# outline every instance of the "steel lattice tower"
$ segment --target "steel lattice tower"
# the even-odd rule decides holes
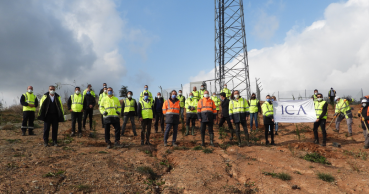
[[[214,0],[215,4],[215,88],[217,92],[223,89],[224,84],[227,83],[228,88],[234,90],[237,88],[240,92],[246,92],[247,99],[251,97],[250,88],[249,70],[245,28],[243,6],[243,0]],[[233,84],[231,88],[229,83]],[[219,86],[219,90],[217,90],[217,85]],[[236,85],[233,85],[235,81]]]

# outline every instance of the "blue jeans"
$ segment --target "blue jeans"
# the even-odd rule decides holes
[[[250,131],[252,129],[253,125],[253,120],[255,121],[255,125],[257,129],[258,127],[258,123],[257,119],[258,117],[258,113],[250,113]]]
[[[275,126],[275,132],[279,131],[278,130],[278,123],[276,121]],[[270,130],[270,125],[269,127],[269,132]]]
[[[175,143],[176,141],[178,128],[178,124],[167,123],[166,126],[165,132],[164,135],[164,142],[166,143],[168,138],[171,127],[173,126],[173,134],[172,138],[173,136],[172,142]]]

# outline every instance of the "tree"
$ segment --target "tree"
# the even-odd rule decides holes
[[[128,90],[128,86],[126,86],[122,85],[121,89],[119,91],[119,97],[127,97]]]

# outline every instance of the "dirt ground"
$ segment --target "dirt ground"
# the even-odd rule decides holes
[[[71,122],[60,123],[58,136],[59,142],[59,147],[44,147],[42,137],[43,123],[39,122],[35,130],[36,136],[21,136],[21,129],[0,130],[0,193],[182,193],[338,193],[369,193],[368,158],[368,150],[363,149],[363,131],[355,114],[352,137],[347,137],[347,127],[345,119],[342,123],[340,133],[333,132],[334,122],[329,129],[327,146],[323,147],[313,144],[312,123],[298,125],[285,123],[279,125],[279,135],[275,137],[276,146],[265,146],[264,129],[251,131],[252,146],[237,147],[235,141],[229,141],[230,134],[225,130],[215,127],[215,147],[209,146],[209,135],[206,136],[206,150],[202,150],[199,146],[201,142],[198,121],[196,125],[196,135],[183,136],[183,126],[180,124],[177,141],[179,147],[163,147],[163,133],[155,133],[153,124],[151,138],[152,146],[140,146],[140,123],[136,120],[138,136],[134,137],[131,128],[131,124],[127,124],[126,135],[120,138],[125,148],[106,149],[104,138],[104,131],[101,127],[100,115],[93,117],[96,124],[96,138],[88,137],[90,130],[84,131],[82,138],[75,137],[69,138]],[[316,152],[327,159],[328,164],[317,163],[304,160],[305,154]],[[332,182],[326,182],[318,178],[318,173],[326,173],[331,175],[336,179]],[[283,180],[276,177],[274,173],[285,173],[291,176],[291,180]],[[329,117],[327,121],[332,121],[333,109],[329,105]],[[331,146],[333,141],[341,144],[340,148]],[[114,130],[111,130],[111,139],[114,143]],[[353,112],[357,112],[359,106],[355,104]],[[167,140],[170,146],[172,137]],[[320,142],[322,137],[319,129]]]

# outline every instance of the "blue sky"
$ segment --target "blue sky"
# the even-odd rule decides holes
[[[117,9],[122,17],[128,21],[127,26],[142,29],[151,42],[146,51],[146,58],[137,53],[132,52],[128,46],[127,48],[124,40],[120,45],[121,52],[126,63],[127,75],[122,78],[122,85],[127,84],[129,88],[139,92],[143,88],[142,84],[135,84],[130,81],[135,80],[135,76],[139,75],[141,70],[148,73],[149,79],[141,78],[150,81],[149,86],[153,92],[158,91],[157,86],[162,85],[163,88],[170,88],[174,87],[179,88],[180,84],[184,84],[189,82],[189,77],[197,75],[199,71],[209,71],[214,68],[214,2],[209,0],[207,1],[182,1],[165,0],[161,1],[126,1],[117,3]],[[293,28],[298,31],[312,24],[313,22],[324,18],[324,10],[330,3],[338,1],[328,0],[296,1],[295,0],[285,1],[276,0],[274,1],[244,1],[244,8],[248,50],[255,49],[259,49],[283,43],[287,32]],[[271,22],[278,25],[271,30],[269,26]],[[261,27],[259,31],[255,29],[257,25]],[[267,33],[262,37],[263,31]],[[251,66],[255,64],[248,64]]]

